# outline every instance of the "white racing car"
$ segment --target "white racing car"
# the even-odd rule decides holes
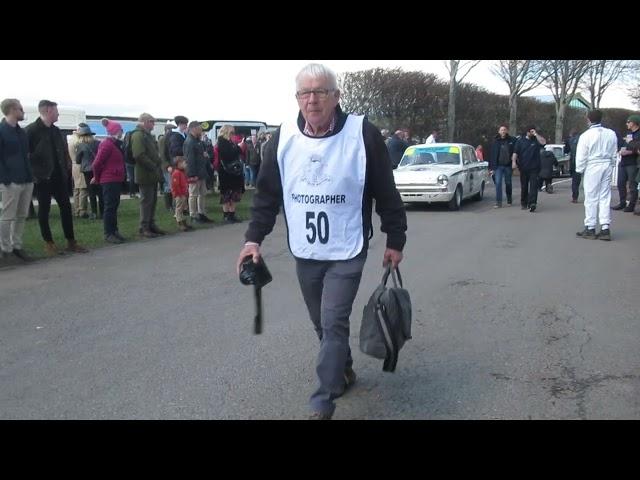
[[[476,156],[474,148],[467,144],[453,143],[438,143],[425,145],[417,145],[407,148],[394,174],[395,183],[404,203],[417,202],[430,203],[447,202],[450,210],[459,210],[462,200],[471,197],[477,200],[482,200],[485,186],[489,180],[488,163],[479,161]]]

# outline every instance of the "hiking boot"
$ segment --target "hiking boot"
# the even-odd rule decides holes
[[[88,249],[80,245],[74,240],[68,240],[66,250],[70,252],[79,253],[87,253]]]
[[[529,210],[531,213],[535,212],[536,208],[536,204],[532,204],[529,208]]]
[[[53,241],[51,242],[45,242],[44,250],[47,255],[50,256],[62,255],[63,253],[56,245]]]
[[[159,236],[158,235],[149,229],[141,229],[139,233],[141,237],[148,238],[156,238]]]
[[[160,229],[155,225],[153,225],[149,227],[149,230],[157,235],[165,235],[168,233]]]
[[[623,204],[619,204],[610,208],[613,210],[623,210],[625,207],[625,205]]]
[[[598,235],[598,239],[606,241],[610,241],[611,240],[610,229],[606,228],[608,229],[601,229],[599,234]]]
[[[329,413],[315,412],[309,416],[309,420],[331,420],[333,414]]]
[[[34,260],[34,259],[27,254],[24,249],[14,249],[12,253],[13,253],[14,256],[18,258],[24,262],[30,262]]]
[[[576,232],[576,235],[583,238],[588,239],[595,239],[597,238],[595,230],[595,228],[591,228],[585,227],[583,231],[579,232]]]
[[[124,241],[121,240],[113,234],[111,234],[105,236],[105,241],[109,243],[116,244],[120,244]]]

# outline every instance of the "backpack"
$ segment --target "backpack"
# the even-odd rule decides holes
[[[132,165],[136,164],[133,156],[132,149],[132,135],[135,130],[131,130],[125,134],[123,141],[124,153],[124,159],[125,163]]]
[[[396,367],[399,352],[406,340],[411,339],[411,302],[409,292],[403,288],[402,280],[399,269],[392,270],[388,265],[383,275],[381,283],[374,291],[363,311],[363,316],[360,331],[360,350],[364,353],[379,359],[384,359],[383,371],[394,372]],[[387,289],[386,284],[391,273],[394,286]]]

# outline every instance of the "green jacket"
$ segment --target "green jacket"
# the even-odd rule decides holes
[[[140,185],[152,185],[162,181],[163,177],[161,166],[161,160],[158,151],[157,143],[151,134],[138,125],[131,136],[131,144],[132,154],[135,160],[135,175],[136,183]]]

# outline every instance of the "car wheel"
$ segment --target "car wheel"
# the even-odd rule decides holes
[[[480,191],[476,194],[474,195],[473,199],[476,201],[480,201],[484,198],[483,197],[485,186],[485,182],[483,181],[481,185]]]
[[[448,206],[449,210],[454,211],[456,211],[460,209],[462,198],[462,189],[460,185],[458,185],[454,194],[451,200],[449,201]]]

